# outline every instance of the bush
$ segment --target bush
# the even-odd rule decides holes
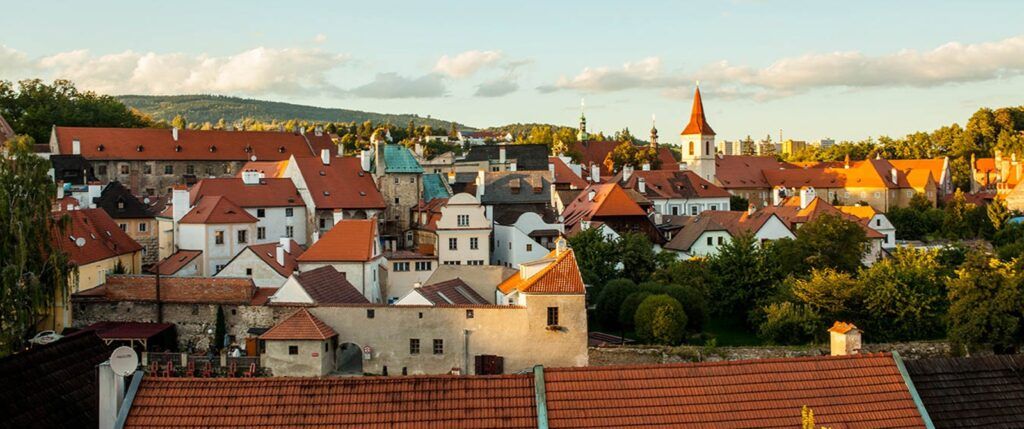
[[[765,318],[759,328],[758,335],[763,339],[772,343],[785,345],[798,344],[804,344],[814,339],[819,329],[824,330],[820,317],[808,307],[788,302],[773,303],[764,308]]]
[[[651,296],[651,292],[642,290],[632,293],[621,303],[618,321],[621,327],[634,327],[635,314],[638,307],[647,297]]]
[[[670,285],[664,288],[664,293],[677,300],[682,306],[688,320],[686,330],[694,333],[701,332],[707,319],[708,310],[707,303],[704,294],[693,286]]]
[[[638,291],[636,284],[632,281],[628,279],[615,279],[606,283],[602,289],[597,299],[595,315],[600,322],[607,328],[618,326],[618,321],[621,305],[628,296]]]
[[[653,295],[646,298],[637,309],[634,321],[637,335],[643,342],[673,345],[679,344],[684,337],[684,332],[687,321],[687,317],[680,302],[667,295]]]

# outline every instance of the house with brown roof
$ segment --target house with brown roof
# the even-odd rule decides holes
[[[379,303],[384,302],[383,295],[380,287],[382,274],[381,269],[384,261],[377,220],[372,218],[363,220],[353,219],[341,220],[301,255],[297,259],[301,273],[328,265],[345,274],[347,281],[356,287],[370,302]]]
[[[119,182],[114,181],[106,185],[99,196],[93,203],[97,207],[106,211],[122,230],[130,237],[142,246],[142,263],[148,265],[158,261],[159,245],[157,222],[149,197],[139,197],[131,193],[129,189]]]
[[[637,203],[617,182],[592,184],[581,193],[568,205],[562,213],[566,234],[571,237],[585,229],[602,227],[606,235],[614,237],[626,232],[636,232],[644,234],[656,245],[664,244],[664,239],[654,223],[649,219],[645,210],[640,207]]]
[[[307,245],[307,223],[306,208],[302,198],[292,181],[286,178],[265,178],[258,170],[242,171],[242,178],[218,178],[202,179],[187,191],[180,189],[175,190],[172,204],[187,207],[194,207],[201,199],[217,196],[226,197],[257,219],[256,234],[252,239],[253,244],[277,243],[282,238],[292,239],[302,245]]]
[[[914,195],[920,192],[908,180],[907,173],[897,168],[884,159],[873,159],[855,163],[847,162],[841,167],[807,168],[794,168],[775,170],[767,170],[763,172],[767,182],[773,189],[780,187],[788,189],[791,195],[803,187],[812,187],[825,199],[830,202],[838,201],[840,205],[853,205],[859,203],[866,203],[882,213],[893,207],[906,207]],[[929,173],[919,185],[925,196],[934,205],[937,199],[938,185]]]
[[[790,167],[772,157],[766,156],[726,155],[716,157],[715,161],[716,167],[715,184],[733,194],[744,198],[757,207],[762,207],[771,203],[771,186],[768,182],[763,172],[770,170],[777,170]]]
[[[200,251],[200,276],[213,276],[223,269],[230,260],[256,240],[258,218],[250,214],[227,197],[218,195],[200,199],[190,208],[186,205],[174,204],[173,208],[176,228],[174,234],[177,250]]]
[[[324,305],[335,304],[368,304],[369,302],[363,294],[346,279],[346,274],[338,271],[332,266],[328,265],[299,273],[292,273],[287,280],[270,298],[270,302],[277,303]]]
[[[634,170],[632,166],[626,166],[610,180],[618,183],[625,189],[632,190],[652,203],[654,210],[658,213],[669,215],[696,215],[706,210],[716,211],[729,209],[731,194],[702,178],[695,172],[688,170]]]
[[[665,250],[676,252],[680,259],[711,256],[717,254],[721,247],[729,243],[736,237],[742,234],[751,234],[758,243],[787,238],[792,239],[796,236],[779,217],[772,213],[751,210],[743,212],[733,211],[705,211],[696,216],[670,217],[673,226],[670,241],[663,246]]]
[[[480,295],[460,278],[456,278],[442,282],[413,288],[410,292],[397,301],[394,305],[483,305],[491,303]]]
[[[304,308],[303,307],[258,337],[265,345],[264,351],[261,355],[264,366],[278,376],[324,376],[335,370],[336,360],[335,355],[338,333]]]
[[[884,213],[879,212],[870,206],[864,205],[859,205],[855,206],[836,206],[841,212],[855,217],[863,224],[885,236],[882,242],[883,249],[892,249],[896,247],[896,228]]]
[[[282,175],[291,179],[306,205],[306,213],[308,220],[307,237],[308,243],[315,242],[317,238],[321,237],[342,219],[369,219],[382,213],[387,206],[371,174],[363,169],[360,158],[350,157],[332,157],[328,155],[317,158],[304,158],[294,157],[290,159]]]
[[[289,277],[298,270],[297,258],[304,252],[304,248],[295,241],[288,238],[282,238],[276,243],[268,243],[252,245],[247,247],[228,262],[224,268],[217,273],[214,277],[242,277],[251,278],[257,287],[271,287],[276,288],[282,286]]]
[[[332,151],[335,147],[329,136],[318,128],[307,132],[303,129],[296,132],[159,129],[151,128],[115,128],[54,126],[49,143],[50,152],[55,155],[79,155],[90,163],[97,178],[103,182],[116,181],[126,184],[134,194],[152,196],[170,192],[172,186],[179,184],[191,185],[201,177],[232,177],[249,161],[280,161],[295,157],[314,158],[324,150]]]
[[[856,215],[846,213],[818,197],[814,188],[806,187],[801,189],[799,197],[784,197],[777,200],[775,205],[766,207],[761,211],[778,216],[794,233],[804,224],[826,215],[839,217],[854,222],[863,229],[868,240],[862,259],[862,263],[869,266],[883,256],[882,245],[888,236],[874,229],[866,222]]]

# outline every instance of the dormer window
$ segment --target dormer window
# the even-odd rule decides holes
[[[211,145],[209,149],[210,152],[216,152],[216,150],[217,150],[215,145]]]
[[[103,144],[99,144],[97,147],[97,151],[101,152],[104,151],[104,146]]]
[[[139,152],[142,152],[144,149],[143,145],[138,145],[136,149],[138,153]]]
[[[176,145],[175,148],[175,152],[181,152],[182,150],[182,146],[178,145]]]
[[[280,153],[284,153],[285,151],[285,150],[284,146],[279,146],[278,151]]]

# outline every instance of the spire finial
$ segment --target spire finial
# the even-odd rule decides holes
[[[699,88],[699,84],[700,84],[699,80],[696,80],[695,83],[696,88],[700,89]]]

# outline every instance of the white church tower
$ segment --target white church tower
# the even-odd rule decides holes
[[[681,134],[681,164],[685,164],[686,168],[693,171],[706,180],[714,184],[716,167],[715,162],[716,158],[715,133],[707,122],[704,113],[699,84],[695,91],[690,121]]]

